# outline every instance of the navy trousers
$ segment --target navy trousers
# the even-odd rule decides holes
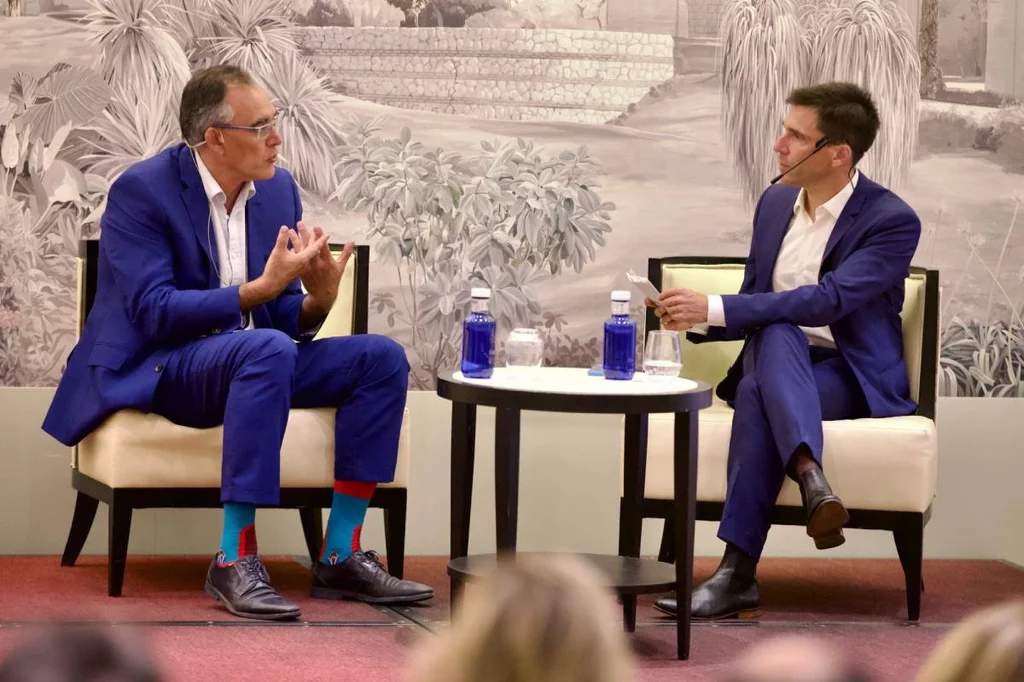
[[[727,496],[717,537],[734,545],[755,559],[759,559],[767,537],[775,504],[789,469],[790,459],[802,444],[827,474],[822,461],[822,421],[866,417],[870,413],[855,376],[839,351],[810,346],[804,333],[796,325],[772,324],[755,333],[746,345],[743,357],[743,375],[737,387],[727,469]]]
[[[393,480],[407,391],[409,366],[402,346],[387,337],[369,334],[328,338],[298,344],[280,330],[254,329],[199,339],[179,347],[167,361],[156,393],[153,411],[178,424],[202,429],[224,424],[221,500],[225,502],[277,505],[280,497],[280,451],[290,408],[336,407],[334,479],[385,483]]]

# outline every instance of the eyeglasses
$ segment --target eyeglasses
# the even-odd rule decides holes
[[[275,110],[274,116],[269,122],[256,126],[244,126],[228,124],[216,124],[210,127],[224,129],[255,131],[258,140],[263,140],[267,138],[271,131],[277,132],[277,125],[280,114],[280,110]]]

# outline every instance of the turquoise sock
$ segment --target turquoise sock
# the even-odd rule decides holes
[[[369,482],[335,481],[334,491],[328,525],[319,562],[333,565],[343,562],[354,552],[360,550],[360,538],[362,526],[369,503],[377,484]]]
[[[226,565],[232,563],[241,557],[257,554],[257,546],[255,526],[256,505],[240,503],[224,502],[224,519],[223,532],[220,551],[217,558],[220,565]]]

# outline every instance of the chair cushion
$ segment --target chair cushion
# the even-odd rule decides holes
[[[199,487],[220,487],[223,427],[198,429],[181,426],[157,415],[123,409],[113,415],[79,444],[77,457],[80,472],[114,488]],[[335,408],[291,409],[281,451],[281,487],[333,487],[334,436]],[[410,450],[409,413],[406,409],[401,431],[395,480],[380,487],[408,487]]]
[[[937,481],[937,440],[934,421],[918,416],[829,421],[824,423],[823,467],[830,485],[848,508],[887,511],[925,512],[935,496]],[[716,398],[712,406],[699,412],[697,500],[704,502],[724,502],[727,488],[727,465],[733,410]],[[648,442],[648,462],[644,497],[656,499],[673,499],[673,414],[656,414],[649,417]],[[799,487],[787,477],[778,500],[779,505],[801,506]]]

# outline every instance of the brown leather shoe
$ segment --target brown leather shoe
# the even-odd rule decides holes
[[[818,549],[829,549],[842,545],[845,541],[842,529],[849,521],[849,515],[840,498],[833,493],[821,469],[814,467],[801,474],[798,479],[803,505],[807,514],[807,534],[813,538]]]
[[[209,569],[205,587],[207,593],[224,604],[229,612],[240,617],[264,620],[290,620],[300,617],[300,610],[298,606],[280,595],[270,584],[270,578],[257,555],[243,556],[228,566],[222,566],[214,559]]]

